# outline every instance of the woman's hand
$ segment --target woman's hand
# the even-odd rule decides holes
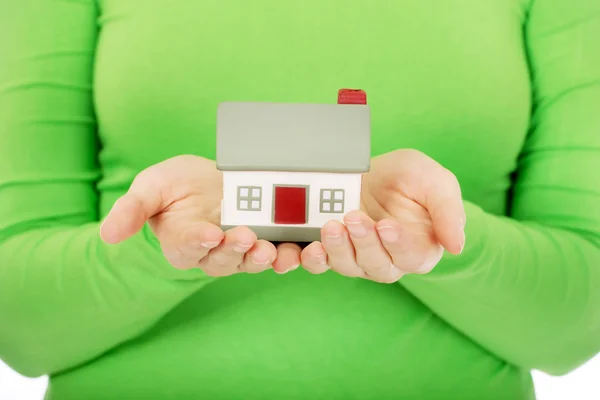
[[[160,242],[164,255],[173,266],[180,269],[200,268],[211,276],[225,276],[240,272],[257,273],[270,268],[277,257],[277,251],[274,245],[267,241],[257,239],[256,235],[247,227],[237,227],[224,233],[220,227],[220,209],[222,194],[222,175],[216,168],[214,162],[197,156],[186,155],[175,157],[150,167],[143,171],[136,177],[127,193],[118,200],[106,218],[101,229],[101,237],[108,243],[118,243],[138,232],[148,220],[152,230]],[[284,264],[298,264],[298,255],[283,246],[280,251],[279,268],[285,270]]]
[[[332,220],[323,227],[321,242],[313,242],[302,251],[301,258],[303,267],[314,273],[322,273],[329,269],[350,277],[360,277],[383,283],[393,283],[408,273],[422,274],[431,271],[441,258],[445,249],[454,254],[461,253],[465,243],[464,228],[466,220],[459,185],[454,175],[432,159],[415,150],[398,150],[372,159],[370,172],[364,175],[360,211],[349,212],[344,219],[344,224]]]

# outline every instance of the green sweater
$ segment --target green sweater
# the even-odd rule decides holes
[[[0,358],[25,376],[50,375],[49,400],[88,399],[532,399],[531,368],[558,375],[572,370],[600,350],[600,76],[600,2],[593,0],[440,0],[432,1],[254,0],[153,1],[81,0],[0,0]],[[300,269],[283,276],[271,272],[212,279],[198,270],[178,271],[168,265],[148,229],[119,245],[109,246],[99,239],[99,221],[140,170],[175,155],[190,153],[213,159],[215,152],[215,119],[217,103],[228,100],[331,103],[342,86],[366,89],[372,109],[373,155],[401,148],[418,148],[455,172],[462,186],[468,218],[466,248],[461,256],[446,256],[430,275],[404,277],[398,284],[386,285],[327,273],[316,277]]]

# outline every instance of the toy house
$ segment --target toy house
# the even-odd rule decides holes
[[[217,115],[217,168],[223,172],[223,193],[221,223],[224,230],[243,224],[253,230],[259,238],[272,241],[306,242],[320,239],[320,228],[331,219],[341,220],[346,212],[359,209],[362,175],[370,169],[370,110],[362,90],[344,89],[338,92],[338,103],[326,104],[265,103],[261,102],[224,102],[219,105]]]

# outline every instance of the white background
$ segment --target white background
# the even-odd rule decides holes
[[[539,373],[534,373],[538,400],[600,400],[600,356],[568,375],[558,378]],[[0,400],[42,400],[46,385],[46,378],[32,379],[21,377],[0,362]]]

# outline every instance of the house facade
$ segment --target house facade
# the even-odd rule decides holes
[[[360,208],[361,174],[317,173],[265,171],[223,171],[223,192],[222,223],[226,225],[270,226],[283,225],[300,225],[319,228],[332,218],[341,221],[345,212]]]
[[[223,192],[221,224],[224,229],[242,225],[250,227],[260,238],[273,241],[292,241],[299,242],[319,240],[321,227],[330,220],[341,220],[348,211],[359,209],[362,174],[368,171],[370,159],[370,112],[367,105],[252,103],[222,103],[219,107],[217,122],[217,166],[223,173]]]

